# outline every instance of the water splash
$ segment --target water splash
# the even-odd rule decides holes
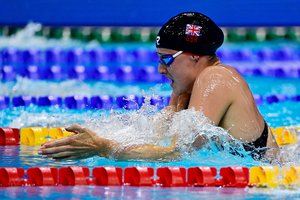
[[[44,110],[34,105],[31,105],[27,107],[18,107],[11,109],[1,111],[5,114],[6,111],[8,111],[6,118],[10,121],[8,126],[17,128],[28,127],[63,127],[68,126],[75,123],[81,124],[85,122],[85,118],[90,117],[95,117],[101,114],[99,112],[95,112],[91,113],[93,111],[83,112],[78,112],[62,109],[64,108],[54,107],[44,108]]]
[[[298,166],[300,163],[300,129],[295,127],[287,127],[287,131],[291,133],[291,135],[295,135],[297,137],[297,141],[296,143],[283,146],[280,149],[280,153],[278,154],[279,158],[279,160],[281,160],[283,166]]]
[[[19,42],[27,40],[33,38],[36,32],[41,31],[42,27],[42,25],[38,23],[31,23],[27,24],[25,28],[19,31],[14,35],[11,37],[14,38],[16,42]]]
[[[201,146],[200,151],[212,156],[222,152],[222,160],[224,157],[231,157],[235,154],[245,158],[245,160],[249,160],[253,161],[248,152],[245,152],[241,142],[233,138],[228,132],[221,128],[213,125],[201,112],[190,109],[179,112],[172,112],[158,113],[156,107],[146,102],[139,111],[122,113],[115,112],[104,118],[88,120],[84,125],[94,131],[100,136],[117,141],[120,145],[122,149],[132,145],[151,144],[155,144],[163,146],[169,145],[173,137],[177,137],[177,142],[176,147],[184,157],[193,157],[195,152],[197,152],[197,145],[199,149],[199,142],[194,142],[198,140],[205,140]]]
[[[182,160],[178,161],[166,162],[170,165],[198,166],[202,165],[207,166],[242,165],[246,166],[265,165],[267,164],[252,159],[248,152],[245,151],[240,141],[234,138],[225,130],[219,127],[215,126],[200,112],[190,109],[179,112],[160,112],[156,106],[150,105],[150,100],[151,96],[145,96],[145,102],[140,110],[134,111],[113,110],[105,112],[92,110],[72,111],[59,108],[50,108],[46,111],[42,111],[40,107],[32,106],[25,108],[15,108],[15,110],[10,110],[14,118],[8,126],[19,128],[29,126],[56,127],[61,126],[68,126],[75,123],[78,123],[96,132],[99,136],[114,140],[120,144],[121,148],[125,148],[132,145],[147,144],[154,144],[164,146],[169,145],[173,137],[177,136],[177,148],[182,154]],[[300,156],[299,151],[299,144],[291,145],[281,149],[280,155],[284,158],[285,165],[298,165]],[[91,165],[97,163],[99,159],[92,159]],[[196,142],[200,138],[206,142]],[[155,164],[159,166],[164,164]],[[99,158],[102,162],[104,160]]]
[[[158,84],[155,86],[151,84],[144,83],[146,84],[139,83],[138,85],[130,84],[118,84],[114,82],[104,82],[98,81],[92,82],[87,82],[76,80],[55,81],[33,80],[27,78],[21,77],[17,77],[17,80],[14,82],[0,82],[0,95],[13,97],[12,96],[24,95],[37,96],[42,96],[51,95],[64,97],[74,95],[81,95],[89,97],[95,95],[105,95],[120,96],[126,94],[140,95],[143,94],[153,94],[155,93],[164,96],[169,96],[169,90],[166,90],[167,84]],[[39,87],[39,90],[35,89]]]
[[[41,31],[42,27],[42,25],[38,23],[34,23],[32,22],[25,25],[27,26],[20,30],[15,34],[8,37],[0,37],[0,47],[5,47],[26,48],[35,48],[35,47],[40,49],[52,47],[61,47],[65,48],[75,46],[82,46],[82,43],[78,41],[67,38],[57,39],[50,39],[35,35],[37,31]]]

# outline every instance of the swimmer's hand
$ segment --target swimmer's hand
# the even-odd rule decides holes
[[[114,141],[110,140],[100,137],[92,131],[86,128],[82,127],[78,125],[73,125],[65,129],[76,134],[64,138],[48,142],[43,144],[39,151],[40,154],[55,159],[59,160],[66,159],[80,159],[89,157],[97,155],[103,157],[112,157],[118,160],[152,160],[161,161],[172,160],[177,159],[180,155],[176,148],[176,138],[174,137],[170,146],[161,146],[150,144],[136,145],[130,146],[126,148],[120,148],[119,144]]]
[[[108,157],[111,153],[112,150],[116,144],[112,141],[104,138],[99,137],[96,133],[90,130],[79,125],[73,125],[65,129],[70,132],[74,132],[75,134],[64,138],[52,141],[42,144],[41,149],[40,147],[39,153],[53,159],[78,159],[85,158],[97,155],[104,157]]]

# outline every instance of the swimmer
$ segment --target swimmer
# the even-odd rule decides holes
[[[216,126],[221,127],[234,137],[242,142],[245,150],[251,152],[252,156],[258,155],[257,159],[268,157],[270,161],[276,154],[278,147],[272,134],[267,124],[257,108],[253,95],[244,79],[233,67],[223,64],[216,55],[216,50],[222,45],[224,38],[222,30],[209,18],[202,14],[194,12],[185,12],[173,17],[165,24],[161,28],[157,36],[156,43],[157,53],[159,57],[159,63],[158,70],[160,74],[164,75],[171,80],[172,93],[169,105],[160,112],[169,112],[173,111],[178,112],[184,109],[194,109],[201,112]],[[40,154],[57,159],[73,159],[84,158],[96,155],[104,157],[113,157],[120,160],[139,159],[156,160],[163,159],[175,159],[181,156],[176,147],[176,139],[174,137],[170,146],[160,146],[152,144],[136,145],[122,149],[117,142],[100,137],[93,131],[78,125],[74,125],[66,129],[76,134],[68,137],[43,144],[40,150]],[[200,147],[203,142],[199,136],[193,144]]]

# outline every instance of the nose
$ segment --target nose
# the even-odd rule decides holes
[[[160,63],[159,62],[158,71],[160,74],[167,74],[167,70],[166,66],[165,66]]]

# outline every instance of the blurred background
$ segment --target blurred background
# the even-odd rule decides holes
[[[180,12],[189,11],[197,11],[205,14],[209,16],[221,26],[295,26],[300,24],[299,12],[300,4],[298,0],[263,0],[265,1],[254,0],[250,2],[246,1],[233,0],[223,1],[219,0],[182,2],[181,0],[148,1],[124,0],[107,1],[87,0],[83,1],[77,0],[66,0],[62,1],[56,0],[49,0],[45,1],[31,0],[24,1],[18,0],[7,1],[1,0],[0,15],[0,23],[3,25],[24,25],[31,21],[41,23],[45,25],[64,26],[161,26],[166,20]]]

